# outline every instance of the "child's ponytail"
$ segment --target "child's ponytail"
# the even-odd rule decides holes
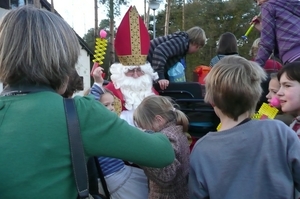
[[[187,117],[186,116],[181,110],[174,108],[174,111],[176,119],[176,124],[178,125],[182,125],[183,127],[183,132],[187,132],[188,130],[189,122]]]

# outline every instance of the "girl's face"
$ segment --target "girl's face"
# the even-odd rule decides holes
[[[300,84],[298,81],[294,80],[289,80],[286,75],[286,73],[283,73],[280,79],[280,88],[277,94],[279,97],[280,102],[282,111],[285,112],[296,112],[299,116],[300,114]]]
[[[100,102],[109,110],[113,112],[115,111],[114,106],[114,99],[113,95],[112,95],[109,93],[104,93],[101,97]]]
[[[269,89],[268,87],[269,92],[266,96],[267,100],[268,98],[268,103],[271,103],[271,100],[273,97],[277,97],[278,99],[277,92],[278,92],[280,88],[280,84],[278,80],[276,79],[278,78],[272,78],[269,83]]]

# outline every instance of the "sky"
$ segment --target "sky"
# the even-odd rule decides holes
[[[56,10],[69,24],[77,33],[79,35],[82,37],[85,35],[90,28],[94,28],[94,0],[54,0],[54,7]],[[144,14],[144,0],[129,0],[129,4],[121,7],[121,16],[116,19],[116,26],[118,26],[123,16],[131,5],[135,5],[140,15]],[[106,9],[103,5],[99,4],[98,13],[98,22],[100,23],[101,20],[106,18]],[[160,10],[165,6],[163,2],[158,10]],[[46,0],[50,3],[52,0]],[[152,10],[149,12],[153,12]]]

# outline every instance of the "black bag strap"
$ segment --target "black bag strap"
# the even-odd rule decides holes
[[[99,162],[97,157],[94,157],[94,161],[97,168],[98,174],[104,191],[104,193],[107,199],[111,198],[110,197],[110,194],[108,190],[107,185],[105,180],[104,175],[102,171],[101,166]]]
[[[82,140],[80,132],[80,128],[76,109],[74,102],[74,100],[70,98],[64,98],[64,104],[67,123],[68,134],[69,136],[69,141],[73,171],[75,179],[76,187],[78,192],[79,198],[88,198],[89,196],[88,183],[88,175],[87,171],[86,162]]]
[[[96,157],[91,157],[88,161],[87,166],[89,177],[89,191],[90,195],[92,195],[94,199],[108,199],[110,198],[110,194],[108,190],[106,182],[101,168],[97,157],[95,156]],[[105,195],[100,194],[99,191],[98,181],[98,177],[100,178],[104,192]]]

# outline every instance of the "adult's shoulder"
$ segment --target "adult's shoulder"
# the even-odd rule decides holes
[[[88,96],[76,96],[72,99],[74,99],[77,111],[80,114],[89,114],[90,111],[101,110],[106,108],[101,104],[101,103],[94,99],[95,98],[91,95],[86,95]]]

